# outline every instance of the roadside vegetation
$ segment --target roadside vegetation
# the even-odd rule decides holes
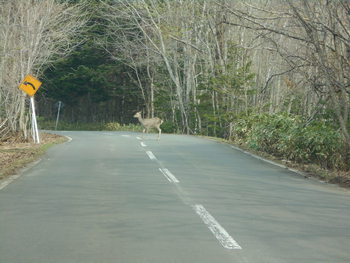
[[[0,180],[8,176],[16,174],[20,169],[24,167],[30,163],[39,159],[47,150],[49,148],[54,145],[65,142],[67,139],[64,137],[52,134],[45,133],[41,133],[41,144],[35,144],[28,142],[18,141],[18,137],[16,136],[9,138],[5,141],[0,141]]]
[[[38,105],[39,125],[42,129],[56,129],[55,122],[60,104],[60,117],[57,129],[74,130],[118,130],[141,131],[133,114],[142,110],[144,117],[161,117],[164,121],[162,128],[163,132],[201,135],[222,138],[252,151],[270,155],[286,163],[319,175],[327,181],[348,182],[350,177],[350,53],[349,46],[350,40],[349,1],[261,0],[250,1],[144,0],[128,1],[86,0],[32,0],[30,8],[24,0],[0,1],[0,33],[5,37],[0,39],[0,138],[19,134],[23,140],[30,140],[30,115],[28,100],[16,86],[25,74],[32,73],[44,82],[35,99]],[[37,43],[33,52],[28,52],[30,43]],[[28,13],[39,14],[34,19]],[[29,7],[33,12],[25,12]]]
[[[326,121],[314,121],[308,125],[298,116],[292,116],[284,114],[280,114],[270,115],[266,114],[264,115],[252,115],[243,117],[239,120],[234,128],[232,141],[241,147],[263,155],[268,158],[281,162],[287,166],[293,167],[305,172],[306,176],[315,176],[326,182],[336,183],[350,188],[350,163],[348,162],[347,147],[342,141],[342,134],[333,124]]]
[[[39,124],[40,128],[44,130],[54,130],[77,131],[123,131],[142,132],[142,126],[135,124],[121,124],[117,122],[95,122],[91,123],[81,122],[74,122],[60,121],[56,126],[56,122],[51,120],[44,120],[40,119]]]

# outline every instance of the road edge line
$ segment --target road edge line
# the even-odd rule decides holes
[[[251,153],[240,148],[232,145],[229,146],[234,149],[244,153],[252,157],[257,159],[279,167],[290,171],[300,175],[306,178],[309,178],[306,174],[300,171],[278,163],[267,159]]]

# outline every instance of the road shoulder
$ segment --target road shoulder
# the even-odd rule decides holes
[[[54,134],[44,133],[40,133],[41,140],[41,144],[36,144],[29,142],[17,142],[9,140],[10,141],[2,142],[0,144],[0,185],[7,180],[12,180],[17,178],[20,170],[26,167],[37,163],[40,158],[51,146],[62,143],[67,141],[66,137]]]

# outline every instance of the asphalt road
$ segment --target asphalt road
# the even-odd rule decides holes
[[[139,134],[122,132],[61,132],[73,140],[51,148],[42,161],[27,171],[18,179],[0,190],[0,263],[9,263],[169,263],[174,262],[189,263],[226,262],[265,263],[346,263],[350,262],[350,192],[341,188],[306,179],[287,170],[256,159],[232,148],[228,145],[190,136],[163,135],[160,141],[156,141],[156,134],[148,135],[142,141]]]

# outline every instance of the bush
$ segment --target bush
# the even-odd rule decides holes
[[[338,130],[326,123],[319,121],[315,121],[306,127],[299,116],[292,116],[285,114],[278,114],[270,115],[266,114],[256,115],[244,116],[235,123],[234,130],[234,141],[243,142],[249,147],[253,149],[269,153],[279,157],[303,163],[315,163],[324,168],[338,169],[345,168],[345,157],[341,134]]]
[[[60,121],[57,128],[58,130],[81,131],[134,131],[138,132],[142,131],[142,127],[139,125],[132,124],[124,125],[119,124],[121,123],[115,122],[110,122],[106,123],[102,122],[95,122],[91,123],[81,122],[74,122]],[[42,129],[51,130],[55,130],[55,121],[50,120],[46,120],[42,118],[38,120],[38,124],[41,130]]]
[[[172,122],[168,121],[164,121],[161,125],[161,127],[160,127],[162,131],[162,132],[167,133],[175,133],[177,132],[177,128],[175,124]]]
[[[339,169],[344,168],[345,163],[343,158],[343,154],[345,149],[343,147],[341,133],[325,123],[319,122],[315,122],[310,125],[305,127],[301,127],[291,138],[290,144],[290,148],[293,147],[294,151],[290,151],[289,158],[296,161],[303,162],[307,160],[320,164],[323,168],[335,168]]]
[[[111,131],[116,131],[120,130],[121,125],[117,122],[108,122],[110,123],[106,123],[104,126],[104,130]]]

